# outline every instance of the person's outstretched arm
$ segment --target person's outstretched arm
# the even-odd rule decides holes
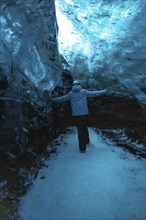
[[[52,98],[52,101],[55,102],[65,102],[71,100],[69,98],[69,94],[66,94],[66,95],[54,98]]]
[[[107,91],[105,88],[104,90],[90,91],[86,90],[87,96],[88,97],[92,97],[99,96],[106,93]]]

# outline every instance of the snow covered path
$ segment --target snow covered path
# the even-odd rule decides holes
[[[135,156],[125,151],[121,148],[115,147],[105,142],[100,135],[95,132],[93,128],[89,128],[91,142],[88,146],[86,153],[80,153],[78,148],[77,137],[77,132],[75,128],[71,126],[69,134],[61,135],[58,140],[63,136],[62,144],[58,148],[58,156],[51,156],[51,160],[47,160],[46,163],[49,167],[43,167],[40,171],[29,192],[21,199],[19,213],[19,219],[22,220],[137,220],[145,220],[146,202],[145,200],[146,196],[146,173],[145,169],[146,161],[143,159],[139,159]],[[42,175],[46,178],[41,179]]]

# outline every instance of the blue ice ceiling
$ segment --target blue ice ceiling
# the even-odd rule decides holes
[[[25,1],[19,0],[11,1],[3,0],[1,3],[1,14],[0,18],[1,34],[0,49],[1,57],[0,66],[3,72],[7,77],[12,89],[17,96],[24,93],[31,94],[30,96],[34,97],[36,93],[35,89],[37,88],[41,91],[48,90],[52,90],[55,86],[60,84],[62,67],[60,61],[59,53],[63,55],[69,64],[74,79],[80,79],[84,86],[89,88],[108,89],[109,94],[136,98],[138,102],[146,103],[145,52],[145,32],[146,28],[145,17],[145,0],[129,0],[84,0],[33,0]]]

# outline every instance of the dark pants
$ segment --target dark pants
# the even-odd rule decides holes
[[[82,115],[84,116],[76,116],[74,117],[75,121],[75,125],[77,126],[78,133],[78,137],[79,147],[81,151],[82,151],[86,150],[86,144],[89,143],[89,134],[87,126],[87,115]]]

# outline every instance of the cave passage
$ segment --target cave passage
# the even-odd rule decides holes
[[[144,158],[146,158],[146,71],[145,61],[146,29],[145,14],[146,0],[31,0],[27,1],[21,0],[1,0],[0,5],[1,12],[0,17],[0,109],[0,219],[9,219],[15,220],[20,198],[24,195],[18,215],[27,220],[47,218],[64,218],[70,220],[71,216],[77,219],[93,218],[121,219],[127,218],[140,220],[144,219],[144,195],[145,187]],[[90,90],[97,90],[106,89],[108,93],[98,98],[89,100],[90,113],[92,119],[88,123],[93,141],[88,147],[87,155],[79,155],[76,139],[76,130],[72,127],[69,134],[67,127],[74,125],[71,118],[70,107],[65,105],[53,104],[50,98],[64,95],[72,85],[72,81],[78,79],[84,88]],[[63,138],[58,147],[58,139],[56,139],[61,133]],[[45,162],[49,168],[41,168]],[[27,191],[33,182],[32,190]],[[58,157],[53,156],[58,150]],[[52,160],[46,160],[49,156]],[[31,208],[39,212],[34,212]]]

